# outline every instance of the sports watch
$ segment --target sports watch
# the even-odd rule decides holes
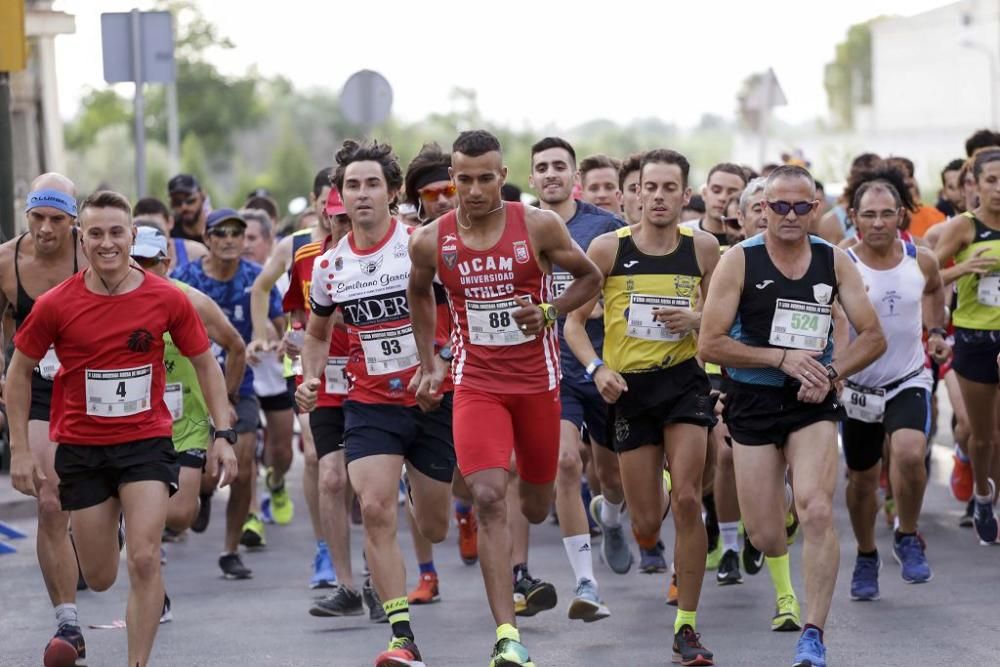
[[[605,365],[603,361],[599,358],[595,358],[591,363],[586,366],[586,375],[587,379],[592,380],[598,368]]]
[[[839,373],[831,363],[825,366],[828,378],[831,383],[836,381],[839,377]]]
[[[541,310],[546,328],[554,325],[557,320],[559,315],[559,311],[553,304],[547,303],[540,303],[539,307]]]
[[[444,345],[438,352],[438,356],[446,362],[450,362],[454,359],[454,354],[449,345]]]
[[[214,439],[223,439],[227,441],[230,445],[235,445],[237,442],[237,434],[235,430],[231,429],[223,429],[219,430],[216,430],[214,434]]]

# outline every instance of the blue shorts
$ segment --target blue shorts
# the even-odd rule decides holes
[[[560,387],[561,415],[561,420],[570,422],[582,431],[585,427],[591,441],[611,449],[610,441],[607,435],[607,407],[594,382],[575,382],[563,380]]]

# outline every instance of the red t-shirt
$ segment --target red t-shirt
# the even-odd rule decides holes
[[[61,366],[54,379],[49,439],[60,444],[114,445],[155,437],[171,437],[173,419],[163,399],[165,378],[163,333],[168,333],[182,354],[189,357],[206,352],[210,344],[203,324],[185,293],[163,278],[144,272],[142,285],[130,292],[113,296],[96,294],[86,287],[83,270],[42,295],[14,337],[15,347],[31,359],[40,359],[53,344]]]

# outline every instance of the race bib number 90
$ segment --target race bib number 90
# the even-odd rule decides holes
[[[466,301],[466,309],[469,331],[469,339],[472,344],[488,346],[509,346],[522,344],[529,341],[534,340],[535,336],[526,336],[522,333],[513,317],[513,313],[521,307],[513,298],[504,300],[488,302],[474,301]]]
[[[815,351],[823,351],[828,344],[832,310],[831,306],[785,299],[777,299],[770,334],[769,342],[774,346]]]
[[[149,410],[151,406],[152,365],[147,365],[128,369],[108,370],[98,370],[86,369],[85,376],[88,415],[113,418],[130,416]]]
[[[849,418],[868,423],[881,423],[883,419],[885,410],[885,391],[880,388],[870,388],[846,382],[841,395],[841,401],[845,408]]]
[[[383,375],[393,373],[414,367],[420,362],[411,324],[400,327],[376,331],[359,332],[360,341],[365,357],[368,375]]]
[[[691,333],[675,334],[670,332],[665,323],[658,320],[654,314],[654,310],[668,307],[690,309],[691,303],[690,298],[682,297],[660,296],[637,294],[631,294],[630,299],[626,335],[630,337],[658,341],[679,341]]]

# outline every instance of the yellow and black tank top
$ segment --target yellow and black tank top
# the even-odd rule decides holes
[[[984,257],[993,258],[998,262],[991,271],[984,275],[969,274],[962,276],[956,281],[957,293],[957,306],[953,314],[953,322],[956,327],[979,330],[1000,330],[1000,231],[986,226],[981,220],[970,214],[966,214],[974,226],[974,236],[971,244],[955,255],[955,262],[960,263],[985,248]]]
[[[671,367],[695,357],[697,344],[694,332],[679,336],[671,334],[662,323],[656,321],[652,314],[654,309],[666,306],[691,308],[698,302],[701,274],[695,251],[693,228],[679,227],[679,242],[670,254],[656,256],[644,254],[636,246],[630,226],[617,230],[618,246],[615,262],[603,288],[605,334],[604,361],[611,369],[623,373],[653,371]]]

